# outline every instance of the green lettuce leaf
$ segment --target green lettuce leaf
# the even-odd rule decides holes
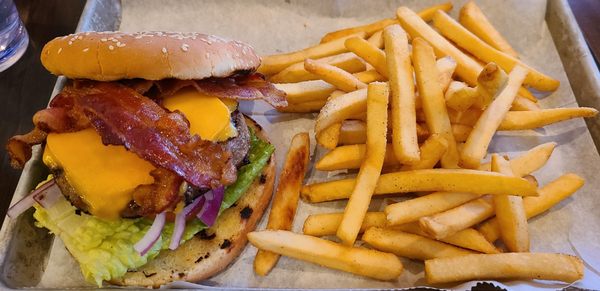
[[[51,232],[60,237],[69,251],[79,264],[84,278],[89,282],[102,286],[102,282],[121,277],[130,269],[139,268],[158,255],[160,251],[168,248],[174,224],[170,222],[166,224],[161,236],[150,250],[144,256],[140,256],[133,248],[134,244],[141,239],[151,226],[152,221],[145,219],[121,219],[113,221],[103,220],[84,213],[77,214],[76,208],[63,198],[47,210],[36,203],[34,216],[37,226],[46,228]],[[259,176],[274,150],[272,145],[258,138],[251,131],[251,145],[249,155],[250,163],[239,169],[237,182],[226,188],[221,211],[230,207],[245,193],[254,180]],[[197,233],[207,227],[197,219],[188,222],[182,238],[182,242],[189,240]]]

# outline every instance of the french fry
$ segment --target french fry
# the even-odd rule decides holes
[[[345,120],[342,124],[338,144],[344,145],[363,144],[366,142],[366,123],[362,121],[358,120]]]
[[[426,122],[430,133],[434,134],[438,134],[445,138],[448,144],[448,147],[441,161],[442,167],[447,168],[458,168],[458,153],[455,140],[452,131],[441,86],[439,84],[439,72],[437,71],[433,49],[422,38],[416,38],[412,40],[413,50],[413,62],[418,90],[421,97],[423,110],[426,117]]]
[[[513,103],[510,110],[513,111],[536,111],[541,110],[541,108],[538,104],[520,96],[517,96],[513,102]]]
[[[493,47],[498,50],[504,52],[513,57],[517,58],[518,54],[517,53],[506,40],[494,27],[480,9],[473,1],[468,1],[461,9],[459,15],[459,22],[466,28],[474,34]]]
[[[459,124],[463,125],[472,126],[478,121],[482,114],[482,110],[475,108],[471,108],[462,112],[458,111],[448,108],[448,115],[450,120],[452,124]]]
[[[555,91],[561,83],[557,80],[552,78],[528,66],[519,60],[509,55],[495,49],[480,39],[442,11],[436,11],[433,21],[434,25],[440,32],[444,36],[455,43],[462,48],[476,57],[486,62],[495,62],[506,71],[512,71],[517,65],[525,68],[529,71],[523,83],[541,91]]]
[[[337,147],[326,154],[314,165],[316,169],[322,171],[330,171],[346,169],[358,169],[366,154],[366,148],[365,144],[352,144]],[[447,145],[446,141],[438,135],[432,135],[429,139],[425,141],[421,147],[421,159],[419,163],[412,165],[404,165],[399,169],[403,171],[423,169],[430,169],[434,167],[440,159],[446,149]],[[387,144],[384,162],[384,168],[397,167],[401,164],[394,155],[391,144]],[[362,132],[361,141],[365,139],[364,132]]]
[[[482,66],[476,61],[465,54],[453,45],[432,28],[415,13],[407,7],[401,7],[397,9],[397,18],[402,26],[412,38],[420,37],[426,40],[435,50],[437,57],[449,56],[457,62],[456,74],[470,85],[475,86],[478,75],[482,69]]]
[[[316,139],[319,144],[325,148],[329,149],[333,149],[337,146],[339,138],[341,126],[342,126],[342,123],[335,123],[324,130],[318,134],[317,133]]]
[[[417,16],[413,11],[406,7],[400,7],[397,11],[397,16],[401,25],[412,38],[419,37],[424,39],[434,48],[435,52],[438,57],[451,56],[457,63],[456,74],[471,86],[476,86],[478,77],[483,68],[483,66],[456,47],[432,28],[424,21]],[[521,93],[525,92],[529,93],[527,90],[519,89]]]
[[[536,171],[545,165],[551,155],[553,151],[556,146],[556,142],[549,142],[544,144],[539,145],[529,150],[520,156],[510,159],[509,163],[512,171],[515,176],[523,177]],[[491,171],[491,163],[485,163],[480,166],[478,170],[487,171]]]
[[[370,43],[378,48],[382,49],[384,46],[383,36],[383,32],[384,31],[380,30],[371,35],[367,40]]]
[[[420,153],[417,136],[416,123],[416,115],[415,96],[413,74],[409,52],[407,34],[397,25],[392,25],[385,28],[383,33],[385,44],[385,49],[390,90],[391,113],[390,117],[392,129],[392,137],[393,151],[398,161],[404,164],[416,164],[420,159]]]
[[[423,260],[438,258],[460,256],[470,254],[474,254],[475,252],[457,247],[422,236],[395,230],[376,227],[371,227],[366,230],[361,239],[379,251],[394,253],[399,256],[412,259]]]
[[[522,200],[526,216],[528,219],[536,216],[546,211],[563,200],[570,196],[583,186],[584,182],[583,178],[571,173],[568,173],[554,180],[538,190],[540,195],[537,197],[528,197]],[[488,241],[493,242],[497,240],[500,236],[500,229],[497,218],[493,218],[486,221],[479,226],[478,229],[485,237]]]
[[[484,236],[476,230],[472,229],[467,229],[440,240],[441,241],[460,247],[486,253],[499,253],[498,249],[492,244],[486,240]],[[321,236],[334,235],[342,218],[343,213],[325,213],[323,214],[314,214],[308,216],[304,223],[303,230],[304,234],[316,236]],[[386,227],[386,218],[384,212],[367,212],[362,224],[360,233],[371,227]],[[419,235],[422,236],[428,236],[420,228],[418,223],[409,223],[391,227],[392,229]]]
[[[453,6],[451,2],[446,2],[441,4],[435,5],[420,11],[418,14],[424,21],[428,22],[432,20],[435,13],[438,10],[446,11],[446,12],[450,11],[453,7]]]
[[[392,280],[400,276],[403,270],[403,265],[395,255],[364,248],[350,247],[308,235],[297,234],[287,231],[282,231],[266,230],[268,231],[250,232],[247,236],[249,241],[257,248],[327,267],[381,280]]]
[[[354,186],[349,200],[344,211],[344,215],[336,234],[343,244],[350,246],[354,244],[370,202],[375,187],[380,176],[386,150],[387,120],[387,112],[389,96],[389,89],[387,84],[376,82],[369,84],[368,88],[367,105],[367,139],[366,146],[367,150],[365,159],[362,163]]]
[[[397,193],[405,193],[425,191],[466,192],[477,194],[516,194],[524,196],[537,196],[536,187],[523,178],[505,176],[497,173],[474,170],[460,169],[426,169],[422,170],[404,171],[380,175],[374,194],[379,195]],[[355,179],[351,178],[318,183],[304,186],[301,191],[301,197],[305,200],[312,203],[343,199],[349,198],[355,183]]]
[[[584,268],[583,262],[579,258],[570,255],[546,253],[504,253],[502,254],[474,254],[457,257],[439,258],[425,261],[425,276],[429,284],[435,284],[460,281],[495,279],[523,279],[556,280],[571,283],[583,278]]]
[[[282,54],[266,56],[262,58],[262,62],[257,71],[265,75],[272,75],[277,73],[293,64],[304,61],[306,59],[315,59],[347,52],[347,50],[344,45],[344,42],[346,38],[358,36],[362,38],[366,37],[366,32],[357,32],[357,33],[346,36],[327,43],[323,43],[315,46],[306,48],[298,51]]]
[[[315,133],[318,134],[322,131],[335,123],[339,123],[346,119],[363,112],[367,102],[367,89],[363,89],[351,92],[330,100],[323,106],[315,122]]]
[[[436,61],[436,65],[438,69],[439,73],[439,82],[441,87],[444,92],[448,89],[452,80],[452,75],[453,75],[457,65],[456,61],[449,56],[440,58]]]
[[[341,69],[331,65],[325,63],[321,63],[307,58],[304,62],[304,67],[307,71],[316,75],[321,79],[333,85],[337,88],[343,91],[347,92],[351,92],[359,89],[366,88],[367,85],[351,74]]]
[[[315,163],[315,169],[322,171],[331,171],[345,169],[358,169],[366,156],[367,148],[365,144],[355,144],[353,145],[339,146],[325,154],[320,160]],[[393,145],[389,144],[386,147],[386,151],[383,166],[388,167],[398,166],[400,165],[393,153],[392,146]]]
[[[388,205],[384,210],[389,225],[399,225],[419,220],[420,218],[436,214],[453,208],[480,197],[481,195],[469,193],[447,192],[434,192],[434,193]]]
[[[325,105],[326,101],[327,100],[317,100],[315,101],[311,101],[300,103],[290,103],[285,107],[277,108],[277,111],[285,113],[302,113],[317,112]]]
[[[386,18],[369,24],[356,27],[348,28],[328,33],[321,39],[320,43],[322,44],[348,36],[354,34],[364,32],[366,35],[366,37],[370,36],[375,33],[390,25],[397,24],[397,20],[395,19]]]
[[[292,225],[298,202],[299,194],[306,170],[308,167],[310,151],[310,141],[308,133],[304,132],[295,135],[291,142],[282,171],[280,175],[277,190],[273,198],[272,204],[267,225],[267,229],[272,230],[290,230]],[[279,259],[279,255],[268,251],[258,250],[257,254],[254,260],[254,271],[259,275],[264,276],[269,273]]]
[[[377,32],[390,25],[396,24],[399,22],[395,19],[385,19],[369,24],[352,28],[348,28],[328,33],[321,39],[321,43],[329,42],[336,39],[360,32],[366,32],[368,37],[369,36]],[[432,6],[421,11],[417,14],[426,21],[431,21],[435,11],[439,10],[450,11],[453,7],[450,1],[442,4]]]
[[[290,66],[269,78],[269,81],[273,83],[293,83],[320,79],[317,75],[310,73],[304,69],[304,62],[302,61]],[[318,59],[316,61],[329,64],[339,68],[350,73],[355,73],[367,70],[364,61],[353,53],[349,52]]]
[[[291,83],[273,84],[276,88],[285,92],[288,103],[292,103],[297,104],[315,101],[325,101],[330,94],[336,90],[335,86],[332,85],[322,80],[312,80],[310,81],[306,81],[295,83]]]
[[[491,62],[486,64],[477,79],[477,85],[476,87],[480,98],[475,104],[475,106],[481,109],[485,109],[493,100],[496,95],[500,90],[506,83],[508,79],[508,75],[499,67],[495,63]]]
[[[345,45],[347,49],[362,58],[374,68],[377,72],[386,77],[388,76],[385,53],[375,45],[359,37],[352,37],[354,38],[349,38],[345,41]]]
[[[496,217],[498,219],[501,231],[502,239],[509,251],[514,252],[529,252],[529,234],[526,215],[524,209],[522,197],[511,195],[497,195],[493,197]],[[508,175],[513,175],[509,162],[497,154],[493,154],[491,158],[491,166],[493,171]]]
[[[583,107],[581,108],[561,108],[545,109],[537,111],[509,111],[499,126],[498,130],[519,130],[534,129],[558,122],[574,118],[583,117],[595,117],[599,111],[593,108]]]
[[[417,163],[410,165],[403,165],[400,170],[405,171],[412,170],[427,169],[431,169],[438,163],[445,153],[447,149],[447,142],[444,138],[437,134],[433,134],[421,145],[420,150],[420,159]]]
[[[466,110],[472,106],[476,102],[480,95],[476,88],[468,87],[465,83],[461,82],[454,81],[450,83],[445,95],[446,106],[457,111],[462,112]]]
[[[462,230],[452,235],[446,237],[438,240],[446,243],[466,249],[484,253],[498,253],[500,252],[493,244],[486,240],[484,236],[476,230],[469,227],[468,229]],[[418,222],[413,222],[411,223],[389,227],[389,228],[422,236],[432,238],[420,228]]]
[[[369,83],[377,81],[385,81],[387,77],[385,77],[380,74],[375,70],[366,70],[368,71],[359,72],[354,74],[354,76],[358,78],[361,81],[368,84]]]
[[[335,213],[313,214],[308,216],[305,221],[303,227],[303,233],[307,235],[320,236],[335,235],[343,216],[343,213]],[[386,225],[386,220],[384,212],[367,212],[364,218],[360,229],[360,233],[364,232],[368,228],[373,226],[382,227]]]
[[[518,66],[517,65],[509,75],[508,83],[498,96],[484,111],[473,128],[469,136],[461,153],[461,166],[468,168],[477,168],[480,164],[481,160],[487,153],[487,149],[495,132],[509,110],[519,88],[527,73],[525,68]]]
[[[437,239],[443,238],[468,228],[488,218],[494,214],[494,207],[492,198],[490,194],[446,211],[429,216],[420,218],[419,222],[421,229],[431,236]]]

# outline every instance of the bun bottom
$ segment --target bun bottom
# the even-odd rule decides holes
[[[236,204],[222,213],[214,226],[203,233],[195,236],[174,251],[163,251],[155,258],[141,268],[134,271],[129,271],[122,277],[111,281],[110,283],[127,286],[146,286],[157,287],[175,281],[184,281],[195,282],[203,280],[215,275],[227,267],[231,262],[237,258],[247,243],[247,233],[255,229],[256,225],[263,215],[272,195],[275,177],[275,159],[273,154],[269,162],[263,170],[261,177],[256,179],[247,191]],[[264,140],[268,140],[259,125],[251,119],[246,117],[247,125],[254,129],[256,135]]]

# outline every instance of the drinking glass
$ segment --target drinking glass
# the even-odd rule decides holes
[[[23,55],[27,48],[29,39],[27,32],[20,18],[14,3],[13,0],[0,0],[0,72],[5,70],[13,64]]]

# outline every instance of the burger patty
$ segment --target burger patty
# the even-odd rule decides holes
[[[231,158],[236,167],[240,167],[246,159],[250,146],[250,133],[243,114],[236,110],[232,115],[232,120],[237,131],[237,136],[225,141],[225,147],[231,154]],[[55,180],[64,196],[70,201],[72,205],[81,211],[89,214],[89,206],[69,183],[61,169],[52,169]],[[191,186],[185,182],[184,199],[186,204],[190,202],[207,191],[207,189],[199,189]],[[121,212],[121,217],[126,218],[136,218],[141,216],[142,211],[141,207],[132,200],[126,209]]]

